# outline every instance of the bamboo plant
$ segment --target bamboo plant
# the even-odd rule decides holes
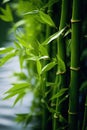
[[[80,0],[73,0],[72,15],[71,23],[72,25],[71,42],[71,68],[70,66],[71,74],[70,89],[69,107],[69,112],[68,110],[69,116],[69,130],[77,130],[78,128],[78,114],[79,98],[79,77],[80,61],[80,53],[79,55],[80,51],[80,19],[81,21],[80,16]]]
[[[79,109],[80,104],[79,103],[79,87],[80,53],[80,39],[81,37],[80,32],[81,26],[80,21],[81,23],[80,14],[80,0],[71,0],[73,1],[65,0],[43,0],[45,1],[37,0],[22,0],[11,2],[3,0],[3,4],[6,3],[6,8],[0,8],[1,14],[0,15],[0,19],[6,22],[10,22],[13,27],[10,32],[14,32],[15,39],[14,40],[14,46],[6,48],[0,48],[0,54],[3,56],[0,60],[0,67],[4,64],[10,59],[18,55],[21,70],[20,74],[16,72],[15,75],[20,78],[19,82],[13,84],[12,88],[8,90],[5,94],[7,94],[4,99],[8,99],[16,95],[17,96],[14,102],[14,105],[24,97],[28,93],[32,91],[34,98],[31,105],[30,112],[22,114],[18,114],[16,118],[18,122],[22,122],[28,125],[35,118],[37,122],[40,121],[38,124],[38,129],[45,130],[63,130],[61,129],[68,130],[79,130],[79,126],[83,127],[82,129],[85,130],[87,126],[86,127],[87,114],[87,110],[86,103],[85,108],[85,113],[83,109],[84,117],[83,124],[84,125],[80,124]],[[67,46],[68,42],[70,46],[68,49],[69,53],[69,58],[67,55]],[[23,72],[26,68],[27,74]],[[72,12],[72,18],[70,21],[71,14]],[[71,29],[69,25],[70,23],[71,20]],[[18,19],[15,19],[15,15]],[[72,43],[69,43],[70,39]],[[70,71],[68,69],[70,65]],[[1,54],[6,54],[4,56]],[[69,97],[69,102],[67,101]],[[51,10],[51,12],[48,11]],[[86,100],[87,103],[87,97]],[[70,82],[70,87],[69,85]],[[69,106],[69,111],[68,109]],[[14,11],[14,15],[13,14]]]
[[[67,26],[68,22],[68,15],[69,9],[68,11],[69,1],[67,0],[62,0],[61,15],[59,29],[60,30]],[[58,39],[58,43],[57,48],[58,48],[57,57],[61,58],[61,59],[64,63],[66,67],[66,45],[65,40],[63,34],[61,34]],[[60,67],[58,63],[57,79],[56,79],[58,83],[56,90],[59,91],[64,88],[66,88],[67,84],[66,75],[66,71],[63,67],[61,71]],[[60,129],[58,125],[58,121],[57,118],[60,118],[60,115],[64,116],[67,115],[67,110],[63,109],[64,102],[59,105],[59,103],[58,103],[62,98],[61,96],[58,100],[57,98],[56,105],[56,118],[55,116],[53,117],[57,119],[54,119],[54,123],[53,126],[54,124],[53,130],[55,130],[59,128]]]

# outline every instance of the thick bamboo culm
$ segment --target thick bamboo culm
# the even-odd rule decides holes
[[[79,55],[80,51],[79,53],[80,49],[79,51],[80,45],[80,0],[73,0],[72,15],[71,24],[72,28],[71,26],[72,30],[71,39],[71,68],[70,66],[71,74],[70,89],[69,105],[69,112],[68,110],[69,116],[69,130],[78,130],[78,114],[79,98],[79,77],[80,61],[79,62],[80,57]]]
[[[60,21],[59,30],[63,29],[67,24],[68,22],[68,14],[69,10],[68,12],[69,6],[68,8],[69,4],[69,0],[62,0],[61,15]],[[60,57],[64,62],[66,65],[66,45],[62,34],[58,39],[58,52],[57,53],[58,57]],[[58,85],[57,91],[58,91],[63,88],[66,87],[66,73],[60,72],[61,73],[57,75],[58,81],[57,79]],[[63,114],[65,108],[61,108],[63,107],[62,103],[59,107],[58,104],[58,103],[60,99],[57,99],[56,104],[56,113],[55,114],[59,113],[62,114]],[[60,129],[57,121],[58,121],[57,117],[56,115],[56,119],[54,115],[55,120],[54,118],[54,123],[53,130]]]

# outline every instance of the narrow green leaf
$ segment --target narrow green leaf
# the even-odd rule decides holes
[[[8,53],[9,52],[15,49],[13,47],[9,47],[7,48],[0,48],[0,54]]]
[[[5,97],[2,99],[4,100],[14,97],[17,93],[14,92],[14,93],[9,94]]]
[[[61,97],[66,91],[67,93],[68,88],[64,88],[62,89],[58,92],[56,93],[58,94],[53,95],[50,100],[54,100],[53,99]]]
[[[39,10],[33,10],[28,12],[27,12],[21,15],[34,15],[39,13]]]
[[[9,53],[4,57],[0,59],[0,66],[1,66],[6,63],[9,59],[13,58],[16,54],[15,50],[14,52]]]
[[[22,69],[23,67],[24,60],[24,56],[21,54],[19,57],[20,68]]]
[[[13,87],[6,92],[4,93],[6,94],[11,92],[18,91],[22,89],[29,88],[30,86],[30,84],[26,82],[21,83],[13,84]]]
[[[55,33],[45,40],[42,44],[45,45],[49,44],[51,42],[56,39],[65,31],[66,27],[61,30]]]
[[[23,48],[22,47],[22,45],[20,43],[16,42],[14,42],[15,46],[19,49]]]
[[[12,22],[13,20],[13,18],[11,10],[9,5],[7,3],[6,8],[7,9],[0,8],[0,9],[3,14],[1,15],[0,16],[1,19],[7,22]]]
[[[14,102],[13,106],[15,106],[17,102],[23,98],[25,94],[26,93],[22,93],[18,95]]]
[[[58,55],[58,70],[56,74],[65,73],[66,71],[66,67],[64,62]]]
[[[18,22],[14,24],[14,28],[18,28],[18,27],[23,25],[27,23],[26,22],[25,20],[22,20],[18,21]]]
[[[41,54],[41,55],[45,56],[43,55],[47,55],[48,57],[48,52],[46,47],[45,47],[41,44],[39,44],[39,50]]]
[[[3,0],[3,4],[4,4],[10,1],[11,0]]]
[[[57,83],[50,82],[46,82],[46,86],[48,87],[51,86],[55,86],[56,84]]]
[[[57,64],[56,62],[53,62],[49,63],[45,66],[42,68],[41,74],[50,70]]]
[[[41,70],[42,68],[41,63],[38,59],[36,62],[37,67],[37,71],[40,76]]]
[[[49,59],[49,56],[41,56],[39,59],[39,60],[44,59],[45,60]]]
[[[55,27],[55,25],[53,21],[49,15],[44,13],[45,12],[39,11],[40,18],[41,18],[43,22],[53,27]]]

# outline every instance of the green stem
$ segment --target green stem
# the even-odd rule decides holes
[[[69,4],[69,0],[62,0],[62,7],[61,14],[60,23],[59,30],[63,29],[67,24],[68,20],[68,14]],[[57,52],[58,57],[60,57],[64,62],[66,65],[66,46],[65,41],[63,37],[63,35],[61,35],[58,39],[58,54]],[[57,76],[55,77],[57,78],[59,83],[58,84],[57,92],[58,91],[61,89],[66,87],[66,73],[62,73],[64,74],[60,74]],[[56,113],[59,113],[63,115],[66,113],[66,110],[63,110],[66,108],[63,108],[63,104],[62,103],[59,105],[58,106],[59,100],[60,100],[62,99],[57,99],[56,104]],[[53,130],[60,129],[58,125],[59,125],[56,118],[55,120],[54,118],[54,123]]]
[[[69,130],[77,130],[78,128],[78,111],[79,95],[79,65],[80,67],[79,58],[80,56],[79,55],[80,37],[80,0],[73,0],[73,4],[72,17],[71,24],[72,22],[72,30],[71,45],[71,75],[70,90],[69,108]]]

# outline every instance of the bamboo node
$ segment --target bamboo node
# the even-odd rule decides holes
[[[72,19],[71,18],[71,23],[78,23],[82,21],[79,19],[76,20]]]
[[[57,118],[59,117],[56,112],[55,114],[54,112],[54,118],[58,119]]]
[[[75,112],[72,112],[68,111],[69,115],[77,115],[79,113]]]
[[[56,75],[58,75],[66,73],[66,71],[60,71],[62,72],[57,72]]]
[[[81,68],[79,67],[70,67],[70,69],[74,71],[77,71]]]

